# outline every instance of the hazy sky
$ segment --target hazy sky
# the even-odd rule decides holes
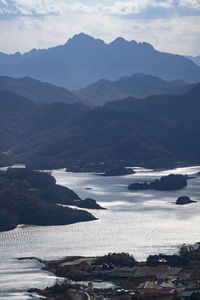
[[[129,40],[144,41],[151,43],[156,49],[173,53],[195,55],[200,55],[200,0],[93,0],[0,0],[0,52],[12,53],[18,51],[23,52],[35,48],[47,48],[59,44],[64,44],[68,39],[77,33],[83,32],[104,40],[109,42],[120,35]]]

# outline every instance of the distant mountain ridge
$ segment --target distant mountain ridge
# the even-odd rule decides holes
[[[135,74],[129,77],[128,76],[120,78],[116,81],[111,81],[103,79],[90,85],[83,89],[71,92],[64,88],[60,87],[44,82],[39,81],[28,77],[20,78],[14,78],[6,76],[0,76],[0,91],[3,90],[12,92],[37,102],[63,102],[68,104],[81,105],[81,103],[91,106],[95,106],[102,105],[110,101],[123,99],[129,96],[132,96],[142,98],[152,95],[161,94],[178,94],[183,93],[191,89],[195,84],[187,84],[183,81],[177,80],[169,82],[155,76],[142,74]]]
[[[12,92],[25,97],[33,100],[37,102],[57,102],[55,101],[64,102],[70,104],[81,101],[80,100],[80,99],[72,93],[67,90],[64,88],[55,86],[51,84],[45,82],[41,82],[37,80],[28,77],[20,78],[13,78],[6,76],[0,76],[0,90],[4,90]]]
[[[74,91],[75,96],[76,95],[88,104],[94,105],[102,105],[106,103],[111,101],[123,99],[129,96],[135,96],[133,97],[143,98],[151,95],[168,94],[180,94],[188,91],[195,85],[191,84],[186,84],[184,81],[178,80],[171,81],[169,82],[155,76],[143,74],[134,74],[130,76],[123,77],[115,81],[111,81],[103,79],[97,82],[93,83],[86,88]]]
[[[200,66],[200,55],[198,56],[185,56],[188,58],[192,60],[196,65]]]
[[[192,83],[200,81],[200,68],[189,59],[182,56],[157,51],[149,43],[138,43],[134,41],[127,41],[122,38],[118,38],[108,44],[99,39],[95,39],[90,36],[83,34],[77,34],[64,45],[42,50],[32,50],[22,56],[18,53],[11,55],[0,54],[0,75],[16,77],[21,77],[28,76],[38,80],[47,82],[73,90],[82,88],[90,84],[103,78],[109,80],[116,80],[123,76],[130,76],[135,73],[141,73],[148,74],[159,77],[166,80],[173,80],[180,79]]]

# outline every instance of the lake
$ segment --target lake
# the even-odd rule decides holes
[[[162,176],[172,173],[179,174],[195,174],[200,171],[200,166],[183,168],[166,171],[156,171],[139,168],[135,168],[136,174],[124,176],[105,177],[89,173],[68,173],[63,170],[55,170],[51,173],[56,179],[57,183],[71,188],[82,198],[90,197],[98,201],[100,205],[106,207],[108,210],[89,210],[99,219],[95,221],[79,223],[65,226],[49,226],[45,227],[29,226],[20,226],[12,231],[0,233],[0,299],[9,300],[21,300],[30,299],[25,290],[34,287],[43,288],[54,283],[55,277],[51,274],[41,270],[41,264],[36,261],[18,261],[17,257],[38,257],[44,259],[53,259],[73,255],[93,256],[98,255],[103,255],[109,252],[128,252],[139,260],[144,260],[148,255],[162,252],[170,254],[178,251],[178,247],[184,243],[194,243],[199,241],[200,231],[200,177],[188,180],[188,186],[181,190],[165,192],[151,190],[147,191],[130,191],[126,188],[130,183],[137,182],[151,181]],[[198,202],[187,205],[181,206],[174,205],[177,198],[185,195]]]

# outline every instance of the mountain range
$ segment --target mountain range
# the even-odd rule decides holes
[[[142,98],[152,95],[163,94],[180,94],[190,90],[193,85],[191,84],[186,84],[183,80],[166,81],[162,79],[155,76],[143,74],[134,74],[131,76],[126,76],[119,79],[115,81],[111,81],[103,79],[88,86],[87,87],[73,92],[81,101],[94,106],[97,105],[102,105],[106,103],[115,100],[119,100],[131,96]]]
[[[19,78],[13,78],[6,76],[0,76],[0,90],[3,90],[12,92],[25,97],[33,100],[37,102],[54,102],[59,101],[64,102],[69,104],[77,102],[81,101],[80,100],[77,96],[66,89],[61,87],[56,86],[45,82],[41,82],[37,80],[33,79],[29,77]]]
[[[115,81],[110,81],[103,79],[90,85],[83,89],[75,91],[70,91],[62,87],[60,87],[33,79],[28,77],[20,78],[15,78],[4,76],[0,76],[0,91],[9,91],[25,97],[39,103],[44,102],[63,102],[68,104],[81,105],[85,104],[91,106],[95,106],[102,105],[110,101],[123,99],[128,96],[133,96],[142,98],[154,94],[181,94],[191,89],[195,84],[187,84],[183,81],[177,80],[169,82],[151,75],[139,74],[135,74],[129,77],[127,76]]]
[[[10,165],[14,163],[25,163],[28,167],[38,169],[66,168],[75,171],[100,171],[121,166],[170,167],[176,165],[198,164],[200,160],[200,124],[199,119],[200,101],[200,68],[189,59],[182,56],[159,52],[147,43],[139,43],[118,38],[109,44],[84,34],[79,34],[70,39],[65,45],[54,47],[44,50],[32,50],[24,54],[19,53],[8,55],[0,53],[0,90],[0,165]]]
[[[142,73],[160,77],[160,78],[171,81],[178,79],[186,81],[188,83],[192,83],[200,81],[200,68],[188,58],[181,56],[157,51],[149,43],[138,43],[135,41],[127,41],[122,38],[116,38],[112,43],[107,44],[102,40],[91,37],[82,33],[74,36],[73,38],[68,40],[66,44],[43,50],[32,50],[24,54],[17,53],[12,55],[7,55],[0,52],[0,75],[15,77],[22,77],[27,76],[42,81],[48,82],[52,84],[64,87],[70,90],[74,90],[82,88],[92,83],[101,79],[114,80],[124,76],[130,76],[135,73]]]
[[[47,103],[38,103],[7,91],[0,91],[0,121],[1,150],[0,161],[1,165],[6,164],[24,162],[31,168],[47,168],[66,167],[72,170],[94,170],[97,165],[138,165],[148,167],[167,167],[180,164],[195,164],[200,162],[200,144],[199,140],[200,130],[199,114],[200,108],[200,84],[196,84],[186,93],[179,95],[154,95],[142,99],[131,97],[118,101],[110,102],[100,107],[90,108],[86,106],[72,105],[61,102]]]

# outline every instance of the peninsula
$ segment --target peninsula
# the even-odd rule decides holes
[[[5,171],[0,171],[0,231],[12,230],[20,224],[31,225],[49,226],[50,225],[65,225],[79,222],[95,220],[96,219],[92,214],[87,211],[77,209],[73,209],[67,205],[84,208],[103,209],[92,199],[81,200],[77,194],[71,190],[65,187],[56,184],[54,177],[47,173],[22,169],[10,168]]]

